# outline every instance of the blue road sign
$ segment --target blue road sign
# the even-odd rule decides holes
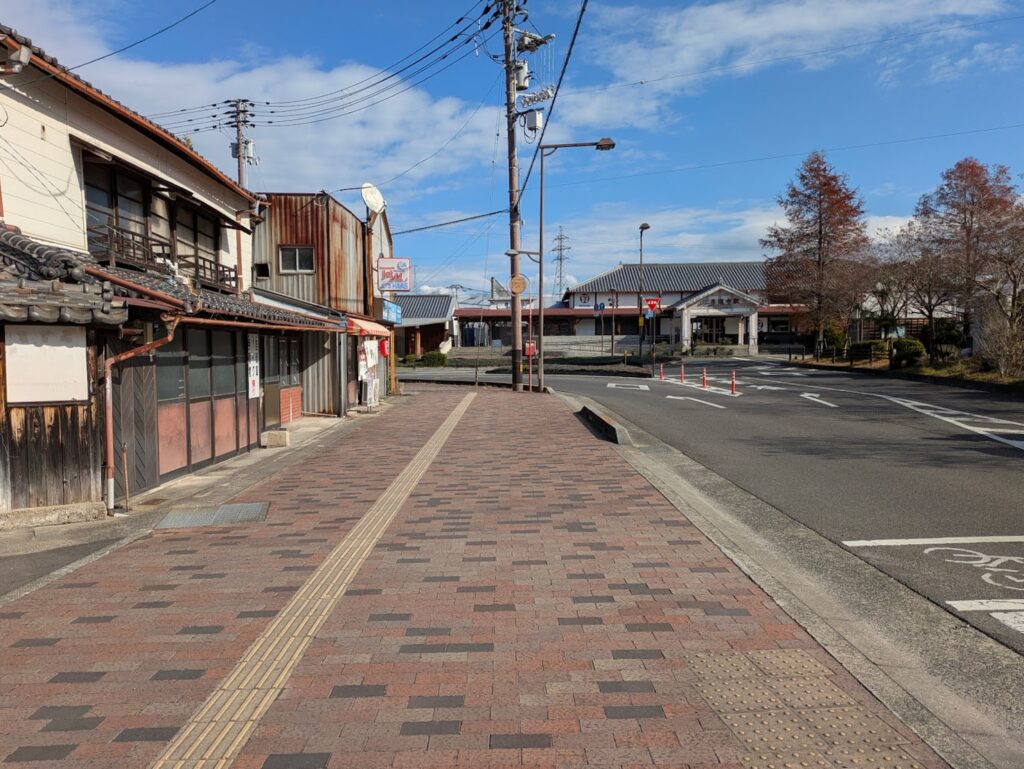
[[[603,303],[599,303],[596,308],[598,312],[603,312],[605,309],[605,304]]]
[[[655,316],[655,314],[652,310],[648,309],[645,313],[645,317],[649,319],[653,319]]]

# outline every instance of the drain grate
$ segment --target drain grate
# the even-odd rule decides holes
[[[157,529],[180,528],[188,528],[206,526],[216,526],[250,522],[264,521],[269,507],[267,502],[224,504],[213,510],[174,511],[167,514],[156,527]]]

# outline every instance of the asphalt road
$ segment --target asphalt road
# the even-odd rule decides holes
[[[586,396],[695,460],[1018,651],[1024,652],[1024,401],[973,390],[795,367],[763,360],[688,360],[686,385],[679,383],[679,367],[666,371],[666,381],[584,376],[548,376],[548,384],[563,392]],[[472,377],[472,372],[437,371],[437,379]],[[732,369],[737,374],[737,397],[728,392]],[[701,370],[707,368],[710,389],[700,388]]]

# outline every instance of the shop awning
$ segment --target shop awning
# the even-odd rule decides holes
[[[348,333],[363,336],[374,336],[389,337],[391,332],[387,327],[373,321],[349,316],[348,321]]]

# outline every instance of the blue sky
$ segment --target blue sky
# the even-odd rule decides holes
[[[611,135],[619,146],[611,153],[564,149],[548,161],[547,248],[561,223],[570,239],[569,278],[581,280],[637,255],[638,223],[649,222],[644,255],[654,261],[761,259],[758,237],[780,214],[774,203],[806,151],[835,148],[828,157],[864,195],[871,228],[899,225],[944,169],[968,154],[1024,172],[1023,129],[985,130],[1024,122],[1018,96],[1023,60],[1024,4],[999,0],[798,0],[706,2],[593,2],[589,6],[546,141],[588,141]],[[193,19],[129,52],[83,69],[79,74],[146,115],[240,96],[280,102],[323,94],[362,79],[419,47],[466,12],[473,0],[448,0],[363,3],[218,0]],[[372,181],[382,186],[394,231],[503,208],[507,201],[499,67],[482,52],[377,106],[316,125],[252,129],[261,164],[250,171],[250,187],[261,190],[330,190]],[[203,2],[172,6],[120,0],[5,0],[1,18],[69,65],[133,41]],[[419,284],[432,291],[455,282],[480,290],[491,274],[507,280],[507,219],[493,217],[427,233],[396,236],[396,253],[413,258]],[[579,5],[563,0],[529,0],[530,23],[557,40],[531,59],[537,87],[555,81]],[[194,135],[196,148],[230,172],[227,132],[212,130]],[[536,171],[523,202],[524,248],[536,248]],[[444,150],[388,185],[384,183],[449,143]],[[339,192],[340,199],[360,212],[359,196]],[[534,146],[521,142],[521,158],[526,164]]]

